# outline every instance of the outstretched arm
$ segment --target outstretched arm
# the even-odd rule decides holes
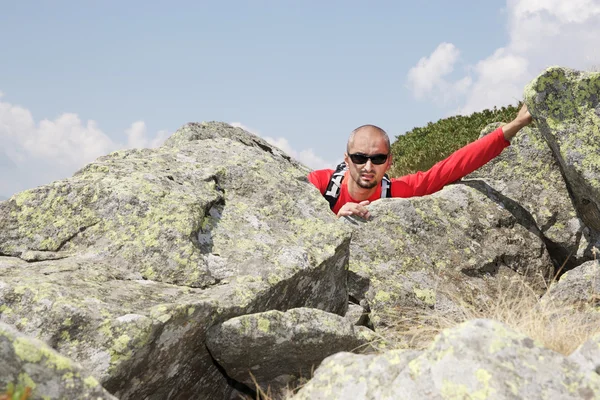
[[[521,128],[531,123],[531,116],[524,104],[514,120],[491,133],[461,148],[445,159],[437,163],[429,170],[425,172],[419,172],[392,180],[392,197],[404,197],[421,196],[433,193],[439,190],[444,186],[461,178],[479,168],[498,155],[506,147],[510,144],[509,140],[513,138]]]
[[[531,123],[532,117],[528,110],[526,104],[524,104],[519,111],[517,116],[514,120],[507,124],[501,127],[505,138],[505,139],[509,141],[517,134],[519,130]]]

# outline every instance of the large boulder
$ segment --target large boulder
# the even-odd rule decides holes
[[[600,232],[600,73],[583,72],[552,66],[525,87],[525,101],[535,119],[542,134],[549,145],[559,165],[573,199],[575,207],[580,217],[589,228],[593,229],[596,233]]]
[[[359,300],[366,298],[371,308],[371,318],[376,330],[395,341],[403,340],[402,335],[394,338],[398,321],[411,324],[410,316],[417,310],[433,310],[439,314],[460,313],[464,302],[475,304],[490,298],[493,294],[487,282],[490,278],[520,274],[540,291],[544,288],[544,278],[552,277],[553,267],[543,242],[532,232],[522,226],[512,214],[476,190],[464,185],[452,185],[430,196],[407,199],[386,199],[375,202],[369,207],[373,220],[358,225],[352,239],[349,284],[350,295]]]
[[[298,307],[312,307],[343,315],[347,306],[346,274],[350,231],[337,223],[320,194],[306,179],[308,170],[262,139],[222,123],[188,124],[158,149],[119,151],[98,159],[70,178],[17,194],[0,205],[0,320],[47,342],[52,348],[82,364],[112,393],[121,398],[226,398],[231,392],[227,378],[214,363],[205,346],[206,331],[214,325],[240,315],[274,309],[283,310]]]
[[[365,327],[356,327],[341,316],[310,308],[298,308],[283,312],[275,310],[236,317],[212,327],[208,332],[207,345],[212,355],[225,370],[229,376],[251,387],[256,383],[264,390],[268,389],[275,394],[282,393],[285,388],[299,379],[309,377],[312,371],[326,357],[337,352],[348,351],[362,352],[368,349],[369,340],[374,339],[374,333]]]
[[[12,327],[0,322],[0,375],[0,388],[3,389],[10,384],[24,389],[28,387],[31,391],[31,399],[108,399],[116,399],[107,392],[94,377],[82,369],[80,365],[61,355],[41,341],[22,334]]]
[[[557,268],[569,269],[590,258],[589,243],[594,240],[590,237],[590,232],[578,217],[568,192],[567,186],[562,176],[559,165],[538,129],[526,127],[512,141],[511,146],[505,149],[502,153],[487,164],[466,177],[464,183],[478,190],[513,214],[519,223],[537,235],[545,244]],[[481,133],[482,137],[498,127],[501,123],[489,124]]]
[[[441,333],[423,353],[394,351],[376,356],[366,356],[344,353],[339,353],[324,360],[310,381],[292,399],[353,399],[357,400],[378,399],[535,399],[596,399],[600,397],[600,376],[594,372],[582,368],[575,362],[560,354],[539,346],[534,340],[516,332],[501,323],[490,320],[472,320]]]

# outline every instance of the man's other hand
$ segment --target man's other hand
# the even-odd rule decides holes
[[[370,214],[366,207],[370,202],[366,200],[359,203],[352,203],[350,202],[343,205],[338,212],[337,217],[347,216],[354,215],[358,216],[364,219],[369,219],[371,215]]]
[[[528,110],[527,105],[523,104],[517,115],[515,119],[502,127],[505,139],[509,141],[517,134],[519,130],[528,125],[532,122],[532,117]]]

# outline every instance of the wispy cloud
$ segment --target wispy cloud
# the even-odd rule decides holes
[[[163,130],[152,136],[148,135],[144,121],[135,122],[124,132],[128,143],[121,143],[112,139],[100,129],[94,120],[82,121],[75,113],[65,113],[52,120],[44,119],[37,123],[29,109],[0,100],[0,141],[2,145],[0,156],[0,194],[7,195],[69,176],[88,163],[100,156],[118,149],[137,147],[155,147],[161,144],[169,134]]]
[[[452,43],[442,43],[430,56],[422,58],[408,74],[407,81],[416,99],[426,99],[430,101],[439,102],[441,94],[443,100],[451,100],[452,104],[461,104],[455,112],[467,113],[515,102],[522,97],[523,86],[546,68],[553,65],[559,65],[579,69],[589,69],[593,66],[600,64],[600,53],[597,49],[600,36],[600,0],[508,0],[506,10],[509,39],[506,45],[493,51],[489,56],[472,65],[463,65],[462,70],[468,71],[467,75],[455,80],[448,79],[448,74],[461,62],[458,58],[459,51]],[[444,60],[450,64],[446,68],[439,66]],[[432,83],[426,83],[429,75]]]

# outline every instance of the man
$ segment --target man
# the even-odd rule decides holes
[[[344,158],[345,165],[337,170],[319,170],[311,172],[308,177],[309,181],[314,184],[329,201],[333,212],[339,217],[354,215],[367,219],[371,216],[365,206],[382,197],[410,197],[427,195],[440,190],[447,184],[455,181],[474,171],[501,153],[503,149],[510,145],[510,141],[522,127],[530,125],[532,118],[524,104],[513,121],[497,129],[493,132],[458,150],[447,158],[434,165],[430,170],[388,180],[384,176],[392,164],[392,156],[390,152],[390,141],[384,130],[372,125],[365,125],[356,129],[351,133]],[[391,185],[390,190],[385,191]]]

